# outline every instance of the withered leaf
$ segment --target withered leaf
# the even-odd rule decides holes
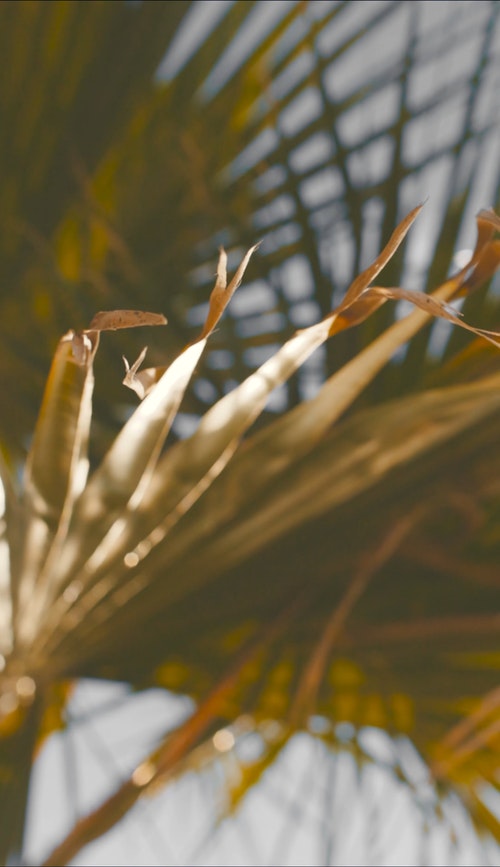
[[[434,316],[444,318],[498,346],[498,333],[470,326],[463,322],[458,313],[443,302],[426,294],[396,287],[390,288],[370,287],[370,283],[394,254],[420,210],[422,205],[412,210],[395,230],[386,246],[372,265],[363,272],[353,281],[340,305],[323,322],[330,323],[329,336],[358,324],[367,318],[388,299],[399,300],[408,300],[416,306]],[[441,287],[440,292],[445,286],[449,287],[449,298],[456,298],[469,293],[485,283],[493,275],[500,265],[500,240],[493,240],[494,231],[500,231],[500,219],[494,211],[481,210],[476,218],[478,235],[475,249],[470,261]]]
[[[148,394],[161,377],[165,371],[167,367],[153,367],[137,372],[146,355],[147,347],[144,348],[134,363],[130,366],[125,356],[122,355],[126,370],[126,374],[122,382],[126,386],[135,392],[141,400]]]
[[[357,277],[349,287],[343,300],[337,309],[337,313],[341,313],[346,308],[350,306],[372,282],[393,256],[404,239],[414,221],[422,209],[423,205],[419,205],[412,210],[399,224],[392,234],[388,242],[374,262]]]
[[[88,330],[105,331],[136,327],[141,326],[154,326],[167,324],[167,319],[163,314],[134,310],[114,310],[112,311],[103,311],[99,312],[93,317]]]
[[[385,303],[386,299],[369,293],[369,290],[363,292],[361,295],[339,314],[333,318],[329,331],[329,337],[341,331],[361,323]]]
[[[481,247],[478,253],[474,255],[463,278],[458,295],[469,294],[487,282],[496,271],[500,264],[500,240],[491,240]]]
[[[450,307],[444,302],[416,290],[408,290],[397,287],[386,288],[382,287],[372,287],[364,292],[364,296],[376,295],[395,300],[406,300],[433,316],[445,319],[485,339],[494,345],[500,348],[500,332],[494,332],[472,326],[463,321],[459,312]]]
[[[457,273],[445,283],[452,291],[449,297],[457,297],[468,294],[484,284],[496,271],[500,263],[500,241],[493,241],[494,231],[500,231],[500,217],[492,210],[481,210],[476,217],[477,233],[476,244],[470,261]]]
[[[227,255],[223,247],[220,248],[217,272],[216,281],[209,300],[209,311],[202,331],[198,339],[200,340],[209,336],[213,331],[220,319],[229,301],[241,282],[250,258],[260,244],[256,244],[248,250],[235,273],[231,282],[227,286],[227,274],[226,270],[227,262]]]

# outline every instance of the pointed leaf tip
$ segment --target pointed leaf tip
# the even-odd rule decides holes
[[[423,207],[423,204],[419,204],[409,212],[405,218],[401,221],[393,232],[388,242],[372,264],[359,275],[352,283],[348,289],[344,298],[336,313],[341,313],[357,300],[363,291],[368,288],[373,281],[378,275],[393,256],[401,244],[413,223]]]
[[[227,261],[227,255],[223,247],[220,248],[217,269],[216,281],[209,300],[209,311],[203,328],[198,340],[208,337],[213,331],[218,323],[224,312],[230,299],[240,284],[251,256],[259,246],[259,242],[247,251],[228,286],[227,283],[227,273],[226,269]]]

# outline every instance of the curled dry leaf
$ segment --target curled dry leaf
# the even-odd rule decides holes
[[[449,297],[457,297],[468,294],[483,285],[496,271],[500,263],[500,245],[499,241],[493,241],[493,237],[496,231],[500,231],[500,217],[492,210],[481,210],[476,217],[477,233],[476,245],[470,261],[456,274],[447,281],[443,286],[450,286],[453,290]]]
[[[240,285],[249,261],[252,255],[259,246],[258,243],[248,250],[228,286],[226,269],[227,261],[227,255],[222,247],[220,249],[217,271],[216,282],[209,299],[209,310],[205,324],[198,339],[202,339],[208,337],[213,331],[220,319],[229,301],[236,290]]]
[[[161,377],[166,370],[166,367],[154,367],[146,369],[138,373],[138,370],[146,355],[147,347],[144,348],[134,363],[130,366],[126,358],[122,355],[126,370],[126,374],[122,382],[126,386],[135,392],[141,400],[148,394]]]
[[[98,346],[100,332],[142,326],[154,326],[167,324],[167,318],[162,314],[133,310],[99,311],[93,318],[88,329],[78,332],[71,331],[66,338],[71,340],[73,356],[77,364],[84,366],[90,362]]]
[[[463,321],[460,314],[438,299],[421,292],[399,288],[370,287],[370,283],[394,254],[421,209],[420,205],[409,213],[394,231],[388,243],[372,265],[363,272],[353,281],[340,305],[323,321],[330,322],[329,336],[362,322],[387,300],[406,300],[433,316],[445,319],[485,339],[496,346],[500,346],[500,334],[471,326]],[[490,279],[500,265],[500,240],[493,240],[494,233],[500,230],[500,219],[494,211],[479,211],[476,219],[478,236],[475,249],[469,262],[441,288],[449,287],[448,297],[452,299],[464,295],[469,294]]]
[[[103,311],[99,312],[93,317],[88,330],[102,331],[113,330],[142,326],[154,326],[167,324],[167,319],[163,314],[134,310],[114,310],[112,311]]]
[[[490,240],[487,244],[482,247],[479,252],[474,254],[473,258],[470,263],[466,266],[466,273],[461,282],[460,290],[455,295],[467,295],[474,291],[490,279],[497,269],[500,263],[500,241],[496,240]]]
[[[392,234],[388,242],[382,251],[372,264],[366,269],[352,282],[336,312],[340,314],[359,298],[362,292],[372,283],[375,278],[390,260],[398,249],[416,218],[422,209],[423,205],[419,205],[412,210],[399,224]]]
[[[365,292],[363,297],[372,295],[381,296],[387,299],[402,300],[406,300],[425,311],[436,317],[445,319],[460,327],[486,339],[487,341],[500,348],[500,332],[494,332],[472,326],[463,321],[461,314],[442,301],[415,290],[407,290],[397,287],[392,288],[372,287]]]

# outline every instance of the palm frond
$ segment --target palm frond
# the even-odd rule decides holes
[[[483,693],[490,677],[469,684],[462,670],[458,682],[448,666],[445,683],[425,677],[427,696],[422,700],[422,669],[406,670],[404,655],[387,652],[383,678],[357,645],[348,663],[347,691],[344,662],[333,654],[349,623],[377,622],[377,602],[369,591],[374,579],[385,580],[388,597],[400,613],[405,608],[392,567],[406,541],[416,530],[432,539],[436,521],[436,485],[446,479],[440,508],[453,508],[454,487],[446,475],[459,457],[464,467],[461,477],[475,490],[468,512],[491,500],[490,475],[484,480],[485,454],[498,414],[497,375],[465,385],[439,389],[367,410],[331,431],[331,424],[359,394],[401,342],[425,324],[428,315],[442,315],[441,299],[474,288],[498,266],[497,216],[479,215],[478,239],[471,263],[431,296],[406,293],[422,310],[393,326],[328,381],[316,397],[244,443],[240,461],[234,453],[242,434],[263,409],[269,392],[289,377],[319,344],[373,314],[372,283],[402,241],[417,213],[413,211],[399,226],[376,261],[352,283],[338,307],[319,324],[297,333],[271,360],[207,413],[195,434],[160,457],[160,451],[187,384],[220,312],[221,293],[232,296],[231,283],[226,292],[222,258],[202,337],[183,352],[153,384],[86,484],[79,470],[88,467],[86,454],[94,360],[100,331],[136,324],[163,324],[162,316],[127,311],[98,314],[84,333],[70,332],[59,342],[25,474],[26,527],[16,606],[11,603],[13,644],[1,679],[15,715],[21,698],[28,707],[56,679],[103,674],[140,685],[160,664],[164,679],[170,651],[196,663],[194,685],[182,685],[201,702],[193,716],[94,813],[80,822],[46,864],[69,860],[81,846],[110,828],[151,784],[170,775],[206,732],[228,713],[226,701],[236,689],[238,711],[285,722],[282,744],[316,712],[358,725],[380,725],[397,733],[403,683],[414,706],[413,742],[429,758],[442,729],[426,704],[436,687],[445,705]],[[265,623],[225,676],[217,636],[219,619],[240,626],[242,600],[247,618]],[[269,700],[266,678],[274,679],[265,654],[269,642],[284,660],[295,656],[295,686]],[[201,658],[215,687],[205,699],[196,689]],[[259,691],[249,690],[243,671],[255,653],[262,659],[252,678]],[[304,585],[304,552],[319,564]],[[167,635],[154,625],[158,614],[172,623]],[[189,621],[201,601],[205,627]],[[424,602],[434,614],[440,610],[440,595]],[[377,692],[375,697],[358,690],[365,678]],[[481,765],[483,738],[472,752]],[[271,589],[268,585],[276,562],[280,565]],[[472,521],[470,544],[475,542],[478,526]],[[232,282],[240,282],[248,255]],[[441,759],[436,776],[441,780],[446,766]],[[456,616],[465,597],[455,595]],[[305,605],[309,617],[295,620]],[[332,526],[337,544],[331,556]],[[223,598],[230,599],[231,611],[224,610]],[[440,540],[447,535],[437,519]],[[189,647],[183,647],[189,622]],[[442,660],[440,643],[433,651]]]
[[[498,821],[486,805],[481,786],[497,787],[498,747],[497,661],[498,464],[498,293],[494,275],[499,263],[498,216],[481,210],[474,250],[473,212],[498,200],[498,3],[449,4],[309,2],[228,4],[195,33],[200,4],[164,2],[122,3],[23,0],[0,4],[1,39],[8,73],[0,84],[4,227],[1,239],[0,387],[7,410],[1,417],[3,508],[0,527],[1,802],[7,820],[2,852],[18,848],[35,731],[61,719],[59,685],[76,676],[115,678],[141,688],[154,682],[197,699],[198,709],[67,842],[64,858],[111,825],[141,796],[199,757],[217,753],[212,735],[248,712],[257,727],[279,721],[281,734],[230,791],[234,807],[272,759],[315,715],[330,727],[322,742],[335,755],[338,723],[382,727],[395,739],[408,735],[431,768],[438,802],[451,787],[468,807],[472,821],[498,838]],[[139,331],[105,336],[96,355],[99,330],[146,323],[136,310],[165,312],[169,329],[152,329],[147,370]],[[223,320],[221,314],[240,281],[257,238],[263,239],[251,262],[253,281],[237,292]],[[21,498],[8,468],[28,453]],[[125,381],[143,402],[121,390],[121,350],[138,361],[126,367]],[[201,419],[195,433],[178,442],[183,414]],[[50,357],[54,358],[38,420],[36,411]],[[423,199],[427,207],[401,247]],[[358,741],[352,747],[360,769],[366,760]],[[412,785],[398,758],[392,770]],[[227,287],[226,264],[237,273]],[[383,285],[372,285],[383,267]]]

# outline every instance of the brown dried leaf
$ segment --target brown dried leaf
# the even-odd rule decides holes
[[[465,279],[462,281],[457,296],[468,294],[486,283],[496,271],[500,265],[500,241],[490,241],[481,247],[479,253],[475,254],[466,269]]]
[[[495,231],[500,231],[500,217],[492,210],[481,210],[476,218],[477,230],[477,237],[475,249],[470,260],[460,271],[442,285],[448,286],[452,291],[449,297],[457,297],[468,294],[476,289],[489,279],[498,267],[500,260],[499,241],[492,241]]]
[[[163,314],[134,310],[115,310],[113,311],[103,311],[99,312],[93,317],[88,330],[103,331],[114,330],[142,326],[154,326],[167,324],[167,320]]]
[[[131,367],[126,358],[122,355],[126,370],[126,374],[122,382],[126,386],[134,391],[141,400],[149,393],[161,377],[165,371],[167,367],[154,367],[143,370],[138,373],[138,370],[144,359],[148,348],[145,346],[136,360]]]
[[[387,244],[371,266],[366,269],[355,279],[347,291],[345,296],[342,302],[337,309],[337,313],[341,313],[354,302],[358,299],[362,292],[366,289],[385,266],[392,257],[404,239],[414,221],[422,209],[423,205],[419,205],[410,212],[399,224],[392,234]]]
[[[481,210],[476,217],[477,233],[476,244],[471,261],[474,261],[482,250],[492,239],[495,231],[496,214],[493,211]],[[465,270],[469,266],[465,266]]]
[[[500,332],[494,332],[472,326],[463,321],[459,312],[450,307],[444,302],[416,290],[407,290],[397,287],[386,288],[380,287],[372,287],[366,291],[365,295],[376,295],[395,300],[406,300],[433,316],[445,319],[477,335],[482,337],[500,349]]]
[[[498,333],[475,328],[464,323],[457,312],[447,306],[442,302],[423,293],[397,288],[388,289],[377,287],[368,288],[371,281],[392,256],[405,236],[422,206],[412,210],[398,226],[385,248],[372,265],[361,274],[351,285],[339,307],[323,321],[331,321],[329,332],[330,336],[362,322],[389,298],[407,300],[431,315],[447,319],[457,325],[478,335],[497,346]],[[449,298],[455,298],[469,293],[485,283],[493,275],[500,265],[500,241],[492,240],[495,230],[500,230],[500,219],[494,211],[482,210],[477,217],[478,236],[475,249],[470,262],[441,287],[449,287]]]
[[[365,290],[358,299],[351,303],[349,307],[343,310],[341,314],[334,317],[329,332],[329,337],[341,331],[361,323],[385,303],[385,298],[371,294]]]
[[[256,244],[248,250],[228,286],[227,285],[227,274],[226,270],[227,258],[224,248],[221,247],[218,261],[216,282],[209,299],[209,310],[205,324],[201,333],[198,339],[203,339],[209,336],[213,331],[220,319],[229,301],[241,282],[250,258],[260,244]]]

